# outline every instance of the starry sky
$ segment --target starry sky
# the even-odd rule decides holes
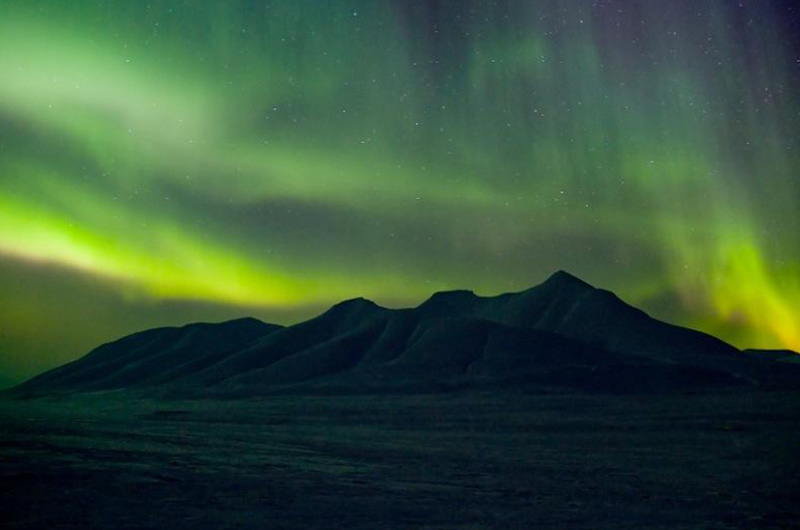
[[[437,290],[467,287],[484,296],[525,289],[563,268],[668,321],[713,333],[740,347],[800,348],[800,6],[790,0],[535,0],[325,0],[170,0],[4,0],[0,5],[0,376],[12,382],[75,358],[100,343],[143,328],[251,315],[284,325],[312,316],[340,299],[363,296],[392,307],[415,305]]]

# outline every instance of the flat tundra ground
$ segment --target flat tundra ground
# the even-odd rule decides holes
[[[479,394],[410,396],[288,397],[222,401],[160,401],[137,399],[118,394],[60,399],[0,402],[0,520],[6,529],[121,529],[125,528],[216,529],[517,529],[800,529],[800,395],[757,390],[731,393],[655,396]]]

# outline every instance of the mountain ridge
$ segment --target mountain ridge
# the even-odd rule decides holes
[[[706,387],[791,385],[800,382],[795,364],[773,362],[773,356],[748,356],[725,342],[704,333],[658,321],[604,289],[599,289],[564,271],[557,271],[540,284],[520,292],[484,297],[467,290],[439,291],[414,308],[388,309],[362,297],[344,300],[308,321],[284,327],[247,317],[216,324],[201,323],[142,331],[99,346],[81,358],[33,378],[11,390],[13,396],[111,391],[134,391],[181,396],[243,396],[290,392],[336,392],[357,393],[436,390],[463,388],[511,388],[568,389],[574,391],[681,391]]]

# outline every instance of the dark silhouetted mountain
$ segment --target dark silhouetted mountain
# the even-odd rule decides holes
[[[218,363],[249,344],[282,328],[276,325],[264,323],[252,318],[244,318],[218,324],[196,323],[177,328],[169,327],[148,330],[133,334],[99,347],[80,359],[44,373],[20,385],[19,390],[44,388],[50,391],[85,391],[153,386],[175,380]]]
[[[287,392],[360,393],[438,391],[467,388],[523,388],[552,391],[644,392],[693,390],[748,385],[797,386],[800,382],[800,366],[772,362],[787,356],[745,354],[712,336],[657,321],[605,290],[598,289],[561,270],[541,284],[522,292],[482,298],[469,291],[439,292],[416,308],[391,310],[361,298],[342,302],[315,318],[286,328],[249,319],[143,331],[97,348],[79,360],[33,378],[12,391],[18,396],[108,390],[135,390],[170,396],[246,396]]]
[[[784,349],[745,349],[743,353],[770,360],[781,362],[800,363],[800,354],[792,350]]]

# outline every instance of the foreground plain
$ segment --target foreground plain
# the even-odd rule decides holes
[[[748,390],[736,392],[644,396],[484,394],[406,396],[274,397],[255,400],[158,401],[126,397],[123,393],[0,403],[0,511],[4,528],[272,528],[437,529],[508,528],[663,529],[800,528],[800,397],[795,393]]]

